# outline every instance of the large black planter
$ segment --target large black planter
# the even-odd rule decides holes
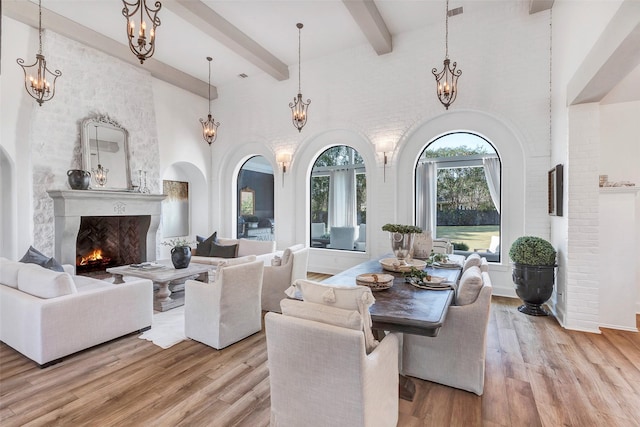
[[[541,307],[552,295],[555,279],[555,266],[535,266],[519,264],[513,264],[512,276],[517,295],[521,298],[524,304],[518,308],[519,311],[526,314],[536,316],[547,316],[550,314]]]
[[[187,268],[190,262],[191,258],[191,248],[188,246],[177,246],[172,248],[171,253],[171,260],[173,264],[175,269],[180,269]]]

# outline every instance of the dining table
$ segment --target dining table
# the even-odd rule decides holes
[[[455,297],[455,288],[461,273],[462,262],[442,268],[431,265],[421,269],[433,276],[438,276],[444,278],[444,282],[451,285],[437,290],[420,288],[406,281],[403,271],[391,271],[384,268],[380,261],[389,256],[368,260],[322,281],[326,284],[352,286],[357,284],[356,279],[359,275],[368,273],[381,274],[389,274],[394,277],[393,284],[390,288],[372,292],[376,302],[370,307],[373,333],[380,340],[385,336],[385,331],[407,333],[431,337],[435,337],[446,320],[447,312]],[[410,378],[400,375],[400,398],[411,401],[415,392],[415,385]]]

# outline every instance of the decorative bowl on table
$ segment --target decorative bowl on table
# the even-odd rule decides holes
[[[361,274],[356,277],[356,281],[357,285],[369,287],[372,291],[379,291],[388,289],[392,287],[393,285],[394,276],[389,274],[379,273],[364,273],[366,274]]]
[[[421,260],[414,259],[406,262],[406,264],[399,262],[397,258],[385,258],[378,261],[384,269],[389,271],[398,272],[409,272],[413,268],[421,270],[426,267],[426,262]]]

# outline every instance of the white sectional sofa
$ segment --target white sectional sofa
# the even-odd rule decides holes
[[[35,264],[27,264],[0,258],[0,340],[37,363],[42,367],[55,363],[66,356],[130,333],[147,329],[151,326],[153,311],[153,286],[150,280],[138,279],[115,285],[105,281],[73,275],[73,266],[65,265],[63,273],[48,270]]]
[[[255,255],[257,260],[263,261],[265,266],[270,266],[273,259],[276,255],[281,256],[284,251],[276,251],[276,241],[264,241],[242,238],[238,239],[224,238],[217,238],[217,244],[223,246],[238,245],[236,257],[242,257],[251,255]],[[191,262],[203,264],[217,265],[220,261],[224,261],[226,258],[211,256],[204,256],[197,253],[191,257]]]

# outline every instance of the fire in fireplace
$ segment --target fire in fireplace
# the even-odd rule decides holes
[[[76,273],[83,275],[100,276],[109,267],[141,262],[146,261],[144,255],[146,251],[146,235],[149,225],[149,216],[91,216],[89,217],[82,217],[76,243]]]

